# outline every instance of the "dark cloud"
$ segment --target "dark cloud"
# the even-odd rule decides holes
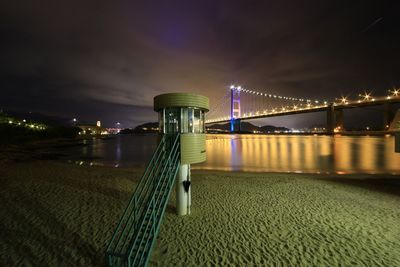
[[[81,117],[87,120],[101,119],[110,124],[121,120],[126,126],[157,119],[151,108],[153,96],[164,92],[187,91],[200,93],[210,97],[213,105],[225,92],[226,86],[233,82],[239,82],[247,87],[269,92],[304,97],[331,98],[346,94],[355,94],[365,89],[373,90],[379,95],[392,86],[399,86],[400,54],[398,47],[400,36],[397,13],[400,5],[395,1],[166,1],[25,1],[10,1],[0,6],[0,32],[2,39],[0,46],[1,107],[41,111],[47,113]],[[380,18],[379,22],[368,27]]]

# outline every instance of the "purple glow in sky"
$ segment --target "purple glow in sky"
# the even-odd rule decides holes
[[[10,1],[0,4],[0,32],[2,39],[0,46],[0,85],[1,91],[0,108],[25,111],[32,110],[48,114],[66,117],[77,117],[89,121],[102,120],[105,125],[113,125],[117,120],[127,127],[158,119],[152,109],[152,98],[159,93],[183,91],[195,92],[210,97],[212,107],[232,82],[238,82],[247,87],[278,94],[300,97],[333,98],[345,94],[355,95],[364,90],[372,90],[377,94],[384,94],[387,89],[400,86],[399,72],[400,68],[399,32],[400,24],[397,12],[400,7],[398,1],[258,1],[61,1],[24,2]],[[309,117],[283,118],[273,124],[291,127],[301,126],[308,123]],[[378,22],[368,27],[380,18]]]

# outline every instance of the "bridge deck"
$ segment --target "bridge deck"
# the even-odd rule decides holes
[[[316,112],[327,111],[332,105],[323,105],[321,106],[314,106],[302,108],[293,109],[289,110],[284,110],[272,112],[261,112],[252,115],[242,116],[235,119],[246,120],[257,119],[270,117],[283,116],[289,115],[311,113]],[[373,100],[365,101],[350,101],[345,104],[343,103],[337,104],[336,102],[334,105],[334,110],[339,110],[350,109],[360,107],[374,106],[381,105],[387,103],[400,103],[400,96],[392,96],[389,100],[387,97],[377,98]],[[228,122],[232,119],[229,118],[219,120],[214,120],[206,121],[206,124],[217,123],[223,123]]]

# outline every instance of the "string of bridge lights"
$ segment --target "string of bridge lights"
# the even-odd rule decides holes
[[[286,100],[294,101],[305,102],[309,103],[313,102],[317,104],[323,102],[324,102],[326,105],[327,101],[314,100],[301,98],[291,97],[273,94],[265,93],[247,89],[240,86],[231,85],[230,88],[232,90],[237,90],[237,91],[246,93],[251,94],[258,95],[266,97],[271,98]]]
[[[247,93],[281,99],[294,101],[307,102],[306,106],[303,108],[303,104],[290,106],[283,106],[279,108],[275,108],[252,112],[245,113],[241,116],[234,119],[262,116],[266,115],[279,114],[310,109],[316,109],[328,106],[328,102],[324,100],[322,104],[317,99],[313,102],[320,105],[313,105],[312,100],[308,99],[302,99],[269,94],[254,91],[242,88],[243,87],[231,85],[230,88],[232,90],[236,90]],[[366,102],[373,102],[377,100],[382,100],[386,99],[389,100],[393,98],[400,98],[400,88],[396,89],[388,90],[388,96],[376,98],[372,96],[372,92],[366,92],[358,95],[361,99],[350,101],[347,97],[343,96],[339,99],[334,99],[339,101],[338,103],[334,101],[335,102],[330,103],[334,106],[346,105],[351,104]],[[214,119],[206,120],[206,123],[228,121],[231,119],[228,115]]]
[[[376,101],[376,98],[372,96],[372,92],[365,92],[362,94],[357,95],[362,98],[357,100],[356,99],[356,103],[366,102],[368,101],[372,101],[372,102]],[[399,89],[393,88],[395,89],[388,90],[388,94],[389,93],[385,98],[385,99],[390,100],[390,99],[400,97],[400,87]],[[348,104],[351,102],[348,98],[347,96],[341,96],[341,98],[335,100],[339,100],[339,103],[334,103],[335,105],[340,104]],[[354,100],[353,103],[355,102]]]

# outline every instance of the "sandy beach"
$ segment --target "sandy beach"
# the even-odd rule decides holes
[[[192,215],[178,218],[174,213],[175,197],[173,192],[150,261],[150,266],[367,266],[400,266],[400,177],[384,177],[360,175],[348,176],[330,176],[299,174],[259,173],[240,173],[205,171],[192,171]],[[0,219],[0,266],[104,266],[104,254],[105,248],[136,184],[142,173],[143,168],[129,169],[83,166],[52,161],[37,160],[16,163],[3,161],[0,165]]]

